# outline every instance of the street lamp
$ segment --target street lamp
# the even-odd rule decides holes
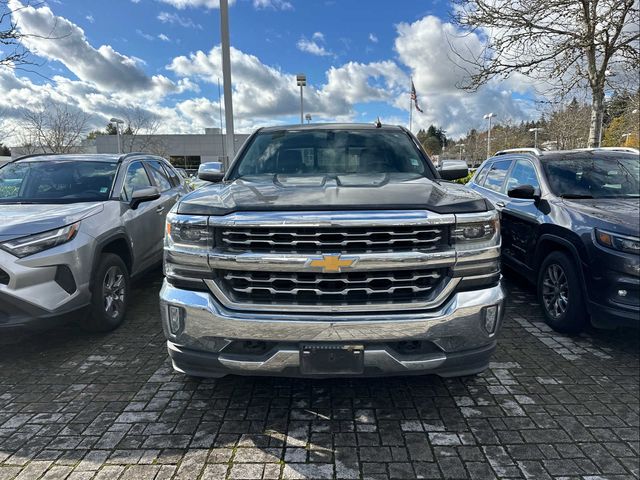
[[[491,148],[490,149],[491,141],[491,136],[492,120],[496,115],[493,113],[487,113],[489,114],[485,114],[483,118],[488,120],[488,126],[487,147],[487,158],[491,157],[490,156]]]
[[[458,146],[460,150],[459,151],[459,160],[462,160],[462,153],[464,149],[465,145],[465,144],[462,143],[457,145]]]
[[[307,123],[310,123],[312,119],[312,117],[310,113],[307,113],[305,116],[306,121],[307,119]]]
[[[115,124],[116,128],[117,135],[118,149],[118,154],[122,154],[122,148],[119,125],[124,124],[124,120],[117,118],[114,117],[110,119],[110,122]]]
[[[300,88],[300,123],[302,124],[304,123],[303,106],[303,87],[307,86],[306,80],[307,82],[306,75],[304,74],[298,74],[296,77],[297,86],[301,87]]]
[[[545,130],[541,127],[537,127],[535,128],[531,128],[530,127],[529,132],[534,132],[534,148],[537,148],[538,136],[538,132]]]

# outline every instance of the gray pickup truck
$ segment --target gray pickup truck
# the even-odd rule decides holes
[[[219,164],[202,164],[199,177],[215,183],[184,196],[168,214],[164,253],[165,282],[161,291],[161,311],[169,352],[175,370],[196,377],[217,377],[229,374],[321,377],[434,373],[443,376],[471,375],[486,370],[501,324],[504,306],[499,267],[500,235],[498,215],[489,202],[461,185],[442,180],[466,176],[466,169],[436,171],[412,133],[399,126],[336,124],[264,128],[253,133],[225,174]]]

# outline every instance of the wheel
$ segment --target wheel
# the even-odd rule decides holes
[[[122,259],[117,255],[109,253],[102,256],[92,278],[92,299],[87,317],[82,324],[84,329],[93,332],[106,332],[116,329],[123,321],[125,316],[129,298],[130,288],[130,280],[128,270]]]
[[[539,271],[537,284],[538,298],[542,308],[546,323],[556,331],[564,333],[578,333],[584,329],[588,322],[588,316],[585,308],[581,282],[575,265],[572,259],[562,252],[556,251],[548,255],[543,262]]]

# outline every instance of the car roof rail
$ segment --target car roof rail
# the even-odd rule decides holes
[[[542,153],[539,149],[535,148],[515,148],[511,149],[507,149],[496,152],[494,156],[496,156],[514,153],[529,153],[538,156],[540,156]]]
[[[17,157],[11,160],[10,159],[10,163],[15,161],[34,157],[45,156],[50,156],[57,155],[59,154],[51,153],[31,153],[33,154],[28,154]]]
[[[640,150],[630,147],[595,147],[591,148],[583,148],[577,149],[575,150],[584,151],[595,151],[599,150],[606,151],[612,151],[627,152],[631,153],[640,154]]]
[[[155,156],[153,155],[148,153],[140,152],[128,152],[130,153],[125,153],[120,155],[118,161],[121,162],[130,157],[143,156]]]

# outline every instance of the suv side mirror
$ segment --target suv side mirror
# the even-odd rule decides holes
[[[521,185],[508,190],[508,196],[511,198],[533,200],[539,200],[541,195],[539,189],[535,188],[532,185],[526,184],[525,185]]]
[[[198,171],[198,178],[205,181],[212,182],[220,182],[224,177],[224,165],[220,162],[208,162],[200,165]]]
[[[440,175],[443,180],[455,180],[459,179],[464,178],[468,175],[469,171],[468,167],[463,167],[456,164],[452,165],[448,165],[445,163],[440,165],[437,169]]]
[[[150,186],[152,187],[148,187],[134,190],[132,194],[130,203],[130,207],[135,210],[141,203],[154,200],[160,198],[160,192],[157,187]]]

